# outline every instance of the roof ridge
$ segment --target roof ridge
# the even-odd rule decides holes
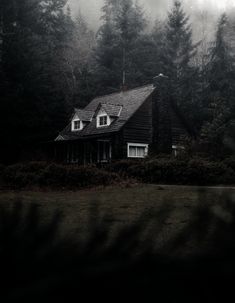
[[[94,111],[90,110],[83,109],[75,108],[73,109],[77,110],[81,110],[82,111],[94,113]]]
[[[99,103],[102,105],[110,105],[118,107],[122,107],[124,106],[120,104],[106,103]]]
[[[139,86],[134,88],[123,91],[120,91],[109,94],[105,94],[105,95],[98,96],[91,100],[92,101],[98,99],[103,98],[107,96],[117,95],[118,94],[125,93],[135,90],[141,89],[145,87],[152,86],[154,88],[153,84],[147,84],[145,85]]]

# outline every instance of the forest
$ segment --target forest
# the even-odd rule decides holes
[[[191,20],[181,1],[174,1],[165,19],[156,19],[153,27],[144,13],[144,7],[133,0],[105,0],[101,12],[101,22],[98,32],[93,31],[80,11],[75,15],[71,10],[66,0],[0,0],[0,138],[1,142],[0,161],[5,164],[13,163],[25,159],[32,160],[36,155],[40,145],[54,140],[58,133],[66,125],[74,107],[83,108],[93,97],[119,91],[124,82],[128,89],[151,83],[154,77],[161,72],[169,78],[171,94],[177,104],[194,126],[198,143],[207,146],[207,153],[222,157],[235,151],[235,39],[234,35],[235,17],[231,14],[222,14],[217,21],[214,30],[215,34],[210,42],[203,34],[203,22],[201,22],[201,39],[194,41]]]

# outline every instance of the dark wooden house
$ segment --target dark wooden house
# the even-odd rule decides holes
[[[67,126],[59,135],[56,139],[56,154],[57,160],[65,161],[71,163],[99,163],[128,158],[143,158],[149,155],[160,153],[176,153],[184,148],[185,139],[191,135],[190,127],[174,102],[164,93],[163,95],[164,85],[160,84],[148,85],[129,90],[125,90],[115,93],[95,98],[83,109],[75,109],[72,117]]]

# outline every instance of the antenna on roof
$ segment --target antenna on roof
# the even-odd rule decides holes
[[[125,86],[126,78],[126,73],[124,69],[123,71],[123,79],[122,83],[123,87]]]
[[[122,91],[126,91],[127,90],[126,81],[126,51],[124,46],[123,49],[123,55],[122,70],[122,85],[121,89]]]
[[[126,54],[125,47],[123,47],[123,67],[122,65],[123,73],[123,77],[122,81],[123,79],[122,83],[123,87],[125,86],[126,78],[126,69],[125,71],[126,65]]]

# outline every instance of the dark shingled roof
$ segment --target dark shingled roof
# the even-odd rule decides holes
[[[80,120],[83,121],[87,122],[92,120],[93,117],[95,113],[94,111],[89,111],[82,109],[75,109],[75,114],[77,114]]]
[[[96,112],[99,107],[103,107],[107,114],[117,117],[111,124],[110,126],[99,128],[96,127],[96,119],[93,117],[92,121],[86,125],[82,131],[72,132],[70,123],[60,134],[60,138],[62,139],[61,136],[66,140],[73,140],[94,135],[104,134],[119,131],[140,107],[144,102],[152,93],[155,89],[153,85],[145,86],[130,90],[103,96],[94,99],[85,107],[84,112]],[[120,116],[117,115],[120,113]]]
[[[106,103],[102,104],[101,103],[101,108],[99,109],[103,109],[110,117],[118,117],[120,115],[122,108],[122,106],[121,105],[107,104],[109,103],[104,104]]]

